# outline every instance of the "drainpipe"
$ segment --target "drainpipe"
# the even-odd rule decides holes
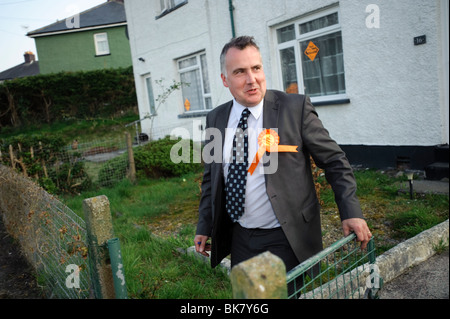
[[[119,238],[112,238],[107,241],[107,245],[109,252],[112,271],[113,277],[113,281],[116,299],[126,299],[128,298],[123,264],[120,247]]]
[[[234,8],[232,2],[232,0],[229,0],[229,7],[230,17],[232,32],[232,37],[235,38],[236,36],[235,30],[234,17],[234,12],[233,14]]]

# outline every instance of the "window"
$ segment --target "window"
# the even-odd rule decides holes
[[[98,56],[102,55],[106,55],[110,54],[109,46],[108,41],[107,33],[96,33],[98,34],[94,34],[94,38],[96,54]]]
[[[161,11],[159,15],[155,18],[157,19],[177,9],[187,3],[187,0],[160,0],[160,5]]]
[[[344,69],[342,39],[338,9],[333,8],[300,20],[292,24],[278,28],[276,32],[282,82],[284,90],[289,93],[301,93],[308,94],[314,102],[346,99],[345,74]]]
[[[188,1],[184,0],[160,0],[161,6],[161,11],[168,10],[172,9]]]
[[[180,76],[180,80],[183,84],[182,86],[183,104],[188,107],[185,108],[186,111],[202,111],[208,109],[212,109],[212,103],[210,90],[210,86],[207,69],[206,54],[204,53],[200,53],[177,61],[178,69]]]
[[[151,76],[146,76],[145,79],[145,84],[146,88],[148,105],[149,105],[150,115],[156,115],[155,101],[153,91],[152,85],[152,81]]]

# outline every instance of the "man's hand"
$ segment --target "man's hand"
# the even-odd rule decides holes
[[[195,248],[197,252],[207,257],[209,257],[209,254],[206,252],[211,250],[211,248],[209,244],[206,244],[206,242],[209,238],[208,236],[200,235],[196,235],[194,239],[195,243]]]
[[[365,220],[360,218],[349,218],[351,219],[346,219],[342,221],[342,226],[344,234],[344,236],[348,236],[351,232],[355,233],[357,237],[357,241],[361,242],[361,249],[365,249],[368,243],[372,236],[372,235],[369,229]]]

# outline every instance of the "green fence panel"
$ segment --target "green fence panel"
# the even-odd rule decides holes
[[[368,298],[373,299],[377,298],[377,294],[382,285],[382,280],[375,262],[376,262],[374,238],[372,237],[365,250],[361,250],[360,243],[356,241],[356,235],[353,233],[348,236],[336,242],[319,253],[308,259],[287,273],[287,281],[289,289],[289,294],[288,298],[313,299],[359,299]]]

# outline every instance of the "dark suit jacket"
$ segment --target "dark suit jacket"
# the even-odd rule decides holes
[[[297,145],[299,153],[278,153],[278,168],[275,174],[265,174],[267,194],[277,218],[293,250],[300,262],[322,250],[322,242],[320,218],[320,208],[317,198],[313,181],[310,162],[310,154],[319,168],[324,169],[327,180],[332,187],[340,214],[342,220],[355,217],[363,218],[356,194],[356,182],[350,165],[344,153],[323,126],[309,99],[301,95],[268,90],[264,99],[263,128],[276,128],[280,137],[280,145]],[[196,234],[211,236],[211,266],[215,267],[225,257],[230,253],[232,224],[225,210],[224,180],[221,160],[205,165],[202,187],[202,195],[199,207],[199,220]],[[224,145],[225,130],[232,105],[232,100],[212,110],[207,116],[206,127],[220,129],[222,141],[216,136],[206,137],[206,143],[214,143],[216,150]],[[270,165],[270,153],[265,153],[269,158],[265,165]],[[214,151],[212,147],[211,157]]]

